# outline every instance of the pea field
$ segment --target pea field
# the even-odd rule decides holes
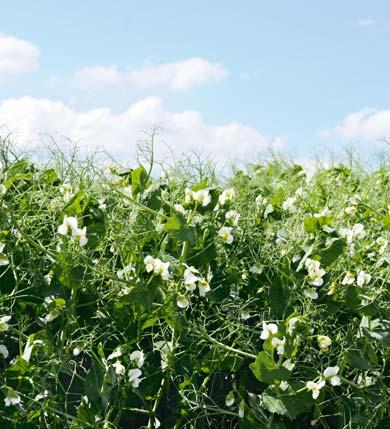
[[[152,159],[143,159],[129,168],[58,153],[39,159],[20,153],[3,142],[0,152],[0,429],[70,428],[253,429],[351,429],[390,428],[390,347],[390,167],[386,161],[369,170],[352,161],[321,167],[309,174],[299,165],[276,158],[232,170],[227,176],[218,174],[211,163],[185,160],[169,166],[159,165]]]

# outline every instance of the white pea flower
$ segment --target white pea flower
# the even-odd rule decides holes
[[[300,187],[295,191],[295,195],[298,197],[303,197],[303,198],[307,197],[308,194],[307,193],[302,187]]]
[[[306,386],[308,390],[312,391],[312,395],[313,399],[317,399],[320,393],[320,389],[324,387],[325,386],[325,382],[326,381],[322,380],[318,382],[319,383],[312,381],[308,381],[306,384]]]
[[[61,194],[62,194],[62,200],[66,203],[68,203],[71,199],[73,196],[73,190],[72,185],[68,183],[65,183],[61,185],[59,189]]]
[[[179,295],[176,302],[177,302],[177,306],[180,308],[185,309],[189,306],[189,300],[183,295]]]
[[[255,199],[256,206],[259,207],[263,206],[264,205],[268,202],[267,198],[266,198],[259,194]]]
[[[330,338],[327,336],[322,335],[318,335],[317,337],[317,341],[321,351],[326,352],[328,351],[331,344],[332,343]]]
[[[123,198],[123,204],[126,206],[128,206],[132,203],[127,199],[129,198],[132,199],[132,188],[129,184],[129,186],[127,186],[122,189],[122,193],[128,197],[128,198]]]
[[[156,259],[149,255],[144,258],[145,269],[148,273],[152,271],[157,275],[160,275],[163,280],[167,280],[170,278],[169,267],[170,263],[168,262],[163,262],[159,259],[157,257]]]
[[[242,311],[240,317],[241,319],[245,321],[246,320],[248,320],[251,316],[249,315],[251,314],[245,311]]]
[[[114,352],[110,354],[107,359],[108,360],[114,359],[120,357],[122,354],[122,348],[120,347],[118,347],[113,351]]]
[[[105,202],[105,201],[104,197],[103,199],[98,199],[99,206],[98,207],[99,209],[104,210],[108,207],[107,206]]]
[[[314,215],[316,217],[330,216],[332,213],[331,211],[328,207],[324,207],[319,213]]]
[[[0,332],[3,332],[8,331],[9,327],[9,324],[7,323],[11,318],[11,316],[2,316],[0,319]]]
[[[4,398],[5,406],[17,405],[21,403],[21,399],[20,397],[12,388],[8,388],[7,392],[7,396]]]
[[[7,189],[5,185],[4,184],[0,184],[0,193],[1,195],[5,195],[7,191]]]
[[[364,238],[366,234],[365,229],[363,225],[359,223],[357,223],[352,227],[353,235],[355,238],[360,239]]]
[[[46,324],[54,320],[59,316],[61,312],[60,309],[56,308],[55,309],[51,311],[42,319],[40,319],[42,322]]]
[[[65,214],[63,221],[63,222],[58,228],[58,233],[62,235],[66,235],[69,233],[74,233],[74,231],[77,231],[78,227],[78,221],[76,217],[69,217]]]
[[[254,265],[250,267],[249,271],[254,274],[260,275],[262,272],[263,271],[262,268],[255,265]]]
[[[194,192],[190,189],[189,188],[185,188],[185,203],[189,204],[190,203],[193,201],[193,196]]]
[[[222,192],[219,196],[219,197],[218,201],[221,206],[225,205],[227,203],[231,202],[235,197],[235,191],[232,187],[231,189],[227,189]]]
[[[187,268],[186,268],[183,275],[184,283],[186,290],[192,292],[196,289],[196,284],[200,279],[201,278],[197,276],[198,272],[195,267],[191,266]]]
[[[196,201],[202,205],[204,207],[208,205],[211,201],[211,196],[208,189],[202,189],[198,191],[197,190],[195,197],[195,201]]]
[[[354,283],[355,281],[355,277],[351,272],[347,272],[342,281],[342,285],[350,285]]]
[[[266,340],[270,335],[276,335],[278,331],[278,327],[276,324],[272,323],[267,324],[267,323],[263,321],[262,324],[262,331],[260,337],[262,340]]]
[[[283,210],[287,211],[292,214],[297,212],[297,207],[294,205],[296,201],[296,198],[294,197],[289,197],[283,202],[282,206]]]
[[[156,275],[160,275],[163,280],[167,280],[170,278],[169,267],[170,263],[168,262],[163,262],[159,259],[155,259],[154,262],[154,272]]]
[[[227,407],[231,407],[234,403],[235,401],[234,392],[232,391],[230,391],[226,397],[225,402],[225,403]]]
[[[355,239],[361,239],[365,237],[366,233],[362,224],[358,223],[353,226],[352,229],[348,228],[343,228],[339,231],[340,237],[345,238],[348,244],[352,244],[353,243]]]
[[[128,373],[129,381],[131,384],[133,388],[138,388],[141,381],[141,379],[142,371],[138,368],[134,368],[136,369],[130,369]]]
[[[388,240],[382,237],[378,237],[376,240],[376,244],[380,246],[378,252],[379,254],[383,254],[385,251],[388,245]]]
[[[279,355],[283,355],[284,353],[286,340],[284,336],[282,340],[276,337],[273,337],[271,341],[271,344],[272,346],[277,348],[277,354]]]
[[[218,232],[219,237],[221,237],[224,243],[229,244],[230,244],[233,242],[232,227],[226,227],[224,226],[223,228],[222,226]]]
[[[202,278],[202,279],[199,280],[198,285],[199,292],[199,296],[204,297],[205,297],[206,293],[210,292],[211,289],[208,281],[207,280]]]
[[[36,395],[34,399],[36,401],[40,401],[38,400],[44,399],[49,396],[49,392],[48,390],[44,390],[43,392]]]
[[[276,237],[277,237],[275,241],[278,246],[283,246],[286,242],[287,244],[287,232],[283,229],[276,231]]]
[[[317,292],[314,288],[306,288],[303,292],[305,296],[313,300],[314,300],[318,299],[318,295],[319,296]]]
[[[124,375],[126,371],[126,369],[118,359],[113,365],[114,369],[115,369],[115,373],[118,375]]]
[[[73,354],[74,356],[78,356],[81,352],[82,351],[81,348],[77,347],[76,346],[73,350]]]
[[[230,211],[226,212],[225,217],[227,221],[234,225],[237,225],[240,215],[236,210],[228,210]]]
[[[333,367],[327,367],[323,372],[325,379],[329,380],[332,385],[335,386],[340,385],[340,379],[338,375],[337,375],[339,371],[339,367],[337,366]]]
[[[239,418],[243,418],[244,416],[245,406],[245,402],[246,401],[242,400],[239,405],[238,412]]]
[[[344,210],[345,213],[349,215],[354,216],[356,214],[357,210],[356,206],[349,206],[351,207],[346,207]]]
[[[149,255],[144,258],[144,260],[145,268],[148,273],[152,271],[153,271],[154,267],[154,258],[151,256]]]
[[[312,258],[307,258],[305,261],[305,266],[308,272],[308,284],[314,286],[321,286],[323,283],[323,278],[322,278],[326,273],[326,271],[320,267],[320,262],[316,260],[310,259]]]
[[[186,211],[184,207],[180,204],[175,204],[174,207],[176,211],[184,215],[186,214]]]
[[[357,274],[357,285],[360,287],[362,287],[370,282],[372,278],[370,274],[366,273],[362,270],[359,270]]]
[[[270,202],[266,207],[263,214],[264,219],[267,219],[268,215],[274,212],[274,208],[272,204]]]
[[[1,344],[0,347],[0,355],[2,355],[4,359],[7,359],[9,355],[9,352],[6,346]]]
[[[130,356],[130,361],[135,362],[135,363],[139,369],[140,368],[143,366],[145,359],[145,357],[143,352],[142,350],[140,351],[133,351]]]
[[[334,232],[334,228],[331,227],[327,225],[323,225],[322,228],[323,231],[327,233],[331,233]]]
[[[83,229],[78,228],[72,232],[72,235],[75,240],[79,242],[80,247],[84,247],[87,244],[88,240],[86,236],[87,231],[87,227],[81,228]]]

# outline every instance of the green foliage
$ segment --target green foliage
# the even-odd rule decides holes
[[[158,428],[236,428],[301,429],[315,427],[326,429],[387,427],[389,408],[390,311],[389,198],[390,171],[387,165],[369,173],[350,165],[317,170],[310,178],[300,166],[276,160],[250,166],[248,172],[238,171],[222,184],[209,164],[179,162],[158,178],[140,166],[127,170],[115,165],[108,174],[92,163],[62,156],[40,163],[2,151],[4,169],[0,181],[0,428]]]

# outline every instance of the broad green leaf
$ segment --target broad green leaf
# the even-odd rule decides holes
[[[361,355],[361,352],[357,352],[352,350],[348,350],[347,355],[348,361],[351,366],[358,369],[368,370],[371,366],[369,361]]]
[[[279,388],[279,391],[272,387],[267,388],[265,392],[261,396],[261,405],[269,412],[285,416],[292,420],[298,417],[299,415],[309,411],[314,403],[309,392],[306,390],[302,390],[303,385],[300,385],[295,391],[290,385],[286,390],[282,391]]]
[[[81,190],[76,193],[66,205],[63,210],[67,215],[79,216],[83,214],[87,206],[88,206],[89,200],[84,190]]]
[[[339,256],[343,254],[345,250],[346,244],[345,240],[341,239],[335,239],[330,245],[322,250],[319,254],[319,255],[321,259],[321,264],[325,267],[327,267],[334,263],[338,258]]]
[[[255,362],[254,362],[249,365],[253,373],[258,380],[263,382],[267,384],[272,384],[277,383],[284,380],[288,380],[292,372],[282,365],[278,368],[273,358],[265,352],[263,351],[258,354]]]
[[[361,328],[364,336],[367,338],[375,340],[381,342],[384,347],[390,347],[390,320],[378,319],[372,320],[369,322],[367,316],[362,318]]]
[[[314,217],[306,217],[304,220],[304,228],[306,232],[310,233],[314,233],[321,230],[323,226],[331,226],[333,222],[333,218],[330,216],[321,216],[317,217],[313,216]]]
[[[164,225],[163,230],[168,233],[170,237],[181,242],[187,241],[193,244],[196,240],[197,236],[195,227],[185,227],[185,221],[183,216],[179,213],[173,213],[168,219],[167,223]]]
[[[89,401],[95,409],[101,409],[102,405],[101,391],[103,382],[104,375],[104,371],[100,365],[95,361],[93,361],[91,366],[85,379],[84,389]]]
[[[272,282],[270,286],[269,293],[269,299],[271,308],[274,314],[279,318],[283,318],[284,315],[288,306],[289,300],[289,296],[290,296],[288,287],[284,283],[280,278],[275,277]]]
[[[131,172],[131,181],[132,191],[133,197],[134,197],[140,193],[142,193],[148,181],[148,175],[144,167],[141,166]]]
[[[198,266],[205,265],[209,265],[212,261],[216,259],[217,255],[217,250],[214,242],[210,242],[205,244],[202,248],[196,247],[192,249],[191,254],[189,260],[192,265]]]

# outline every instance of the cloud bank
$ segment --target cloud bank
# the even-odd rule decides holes
[[[161,99],[157,97],[148,97],[132,105],[122,113],[115,113],[108,108],[99,108],[86,111],[79,111],[60,102],[42,98],[23,97],[0,100],[0,128],[14,133],[13,138],[19,144],[32,147],[39,142],[39,133],[47,133],[58,137],[65,136],[78,143],[80,147],[105,149],[116,157],[129,159],[134,156],[137,141],[145,137],[144,133],[149,131],[156,125],[160,129],[156,155],[163,157],[169,153],[167,145],[177,155],[194,150],[213,156],[217,161],[224,162],[235,159],[244,160],[268,149],[279,149],[285,145],[285,139],[281,137],[267,137],[252,127],[238,122],[232,122],[219,125],[208,124],[199,112],[194,110],[186,110],[179,112],[170,112],[165,108]]]
[[[73,87],[79,90],[86,91],[95,91],[102,88],[110,87],[120,85],[132,85],[139,88],[146,89],[152,89],[160,87],[165,87],[173,91],[186,91],[197,85],[221,81],[227,74],[227,70],[222,67],[219,63],[210,63],[204,59],[195,57],[182,61],[157,65],[149,65],[139,69],[131,69],[127,71],[120,71],[117,65],[107,66],[99,66],[84,68],[76,72],[73,77],[72,82]]]
[[[4,35],[0,35],[0,83],[17,76],[32,72],[38,69],[38,61],[40,53],[38,47],[29,41],[16,38],[12,36]]]
[[[348,141],[357,140],[379,140],[385,138],[390,138],[390,110],[364,109],[346,116],[342,123],[330,130],[321,131],[319,135],[326,136],[335,136]]]

